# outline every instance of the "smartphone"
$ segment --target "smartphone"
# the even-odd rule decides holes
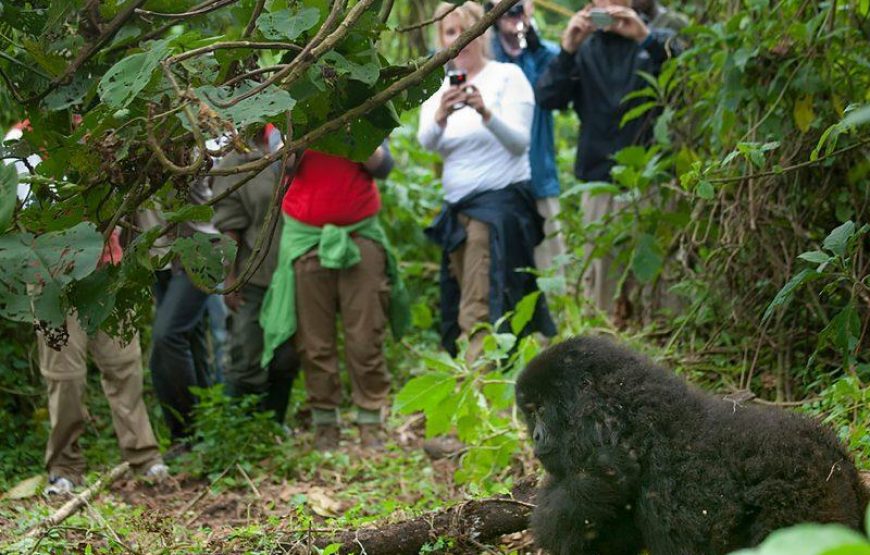
[[[467,80],[467,75],[466,71],[457,69],[448,72],[449,84],[452,86],[460,86],[465,84]]]
[[[589,17],[593,24],[597,29],[602,29],[607,27],[614,23],[614,19],[610,14],[604,10],[600,9],[593,9],[589,11]]]

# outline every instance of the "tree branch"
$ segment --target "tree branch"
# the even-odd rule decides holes
[[[208,13],[237,2],[239,0],[217,0],[203,7],[186,12],[176,13],[168,13],[156,12],[137,8],[135,11],[137,15],[144,16],[169,18],[173,18],[177,19],[191,17]]]

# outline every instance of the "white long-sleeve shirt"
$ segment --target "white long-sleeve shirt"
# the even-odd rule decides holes
[[[534,108],[534,93],[521,69],[514,64],[489,61],[469,83],[476,86],[493,117],[485,124],[481,116],[469,106],[451,113],[444,128],[436,124],[435,117],[442,95],[450,86],[446,79],[438,91],[422,105],[418,139],[425,148],[440,153],[443,159],[442,183],[446,200],[453,203],[472,193],[503,188],[511,183],[530,179],[531,174],[528,153]]]

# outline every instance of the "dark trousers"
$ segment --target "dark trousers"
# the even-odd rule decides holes
[[[229,348],[229,361],[224,374],[227,393],[233,397],[251,394],[262,395],[262,410],[272,411],[277,422],[284,423],[292,387],[300,368],[300,362],[293,344],[292,337],[277,349],[267,369],[262,368],[260,362],[263,350],[263,331],[259,322],[259,314],[266,291],[264,287],[248,284],[240,289],[242,303],[238,310],[231,313]]]
[[[195,287],[184,271],[174,269],[157,271],[155,287],[156,308],[152,334],[152,346],[150,362],[153,384],[173,440],[185,438],[191,434],[192,412],[196,399],[190,388],[195,387],[205,388],[210,385],[204,320],[203,316],[208,295]]]

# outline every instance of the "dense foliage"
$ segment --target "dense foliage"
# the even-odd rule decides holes
[[[285,162],[307,145],[361,159],[389,133],[398,166],[381,188],[386,220],[412,295],[413,334],[387,349],[398,385],[395,426],[413,412],[424,412],[428,434],[454,433],[467,444],[454,478],[475,493],[503,490],[528,467],[523,435],[511,403],[514,373],[542,347],[534,338],[517,339],[512,333],[528,315],[522,305],[487,342],[485,361],[472,367],[444,355],[437,347],[437,251],[421,234],[440,204],[437,157],[421,150],[414,136],[416,107],[439,80],[441,63],[427,65],[426,29],[413,26],[430,15],[436,0],[334,2],[342,11],[331,21],[328,0],[132,0],[112,2],[30,0],[0,3],[0,122],[6,127],[27,117],[31,126],[21,142],[2,145],[2,157],[38,152],[44,160],[28,178],[0,168],[0,317],[0,384],[0,490],[39,471],[47,424],[31,323],[50,329],[74,306],[87,326],[121,332],[130,324],[148,333],[151,270],[162,262],[148,256],[148,246],[166,229],[139,234],[120,267],[95,269],[103,238],[116,224],[138,233],[128,215],[156,200],[173,210],[173,222],[209,219],[212,210],[187,203],[188,185],[212,172],[204,140],[227,132],[240,144],[267,121],[279,127],[286,139]],[[655,143],[621,151],[610,182],[577,184],[571,174],[577,126],[572,113],[557,116],[557,147],[563,187],[563,223],[571,252],[564,277],[547,274],[539,278],[564,335],[614,329],[610,321],[584,304],[580,276],[591,257],[614,252],[625,268],[620,280],[629,291],[636,314],[623,334],[632,344],[709,388],[725,393],[749,390],[763,402],[791,406],[827,421],[848,444],[862,468],[870,467],[870,119],[870,2],[866,0],[686,0],[667,3],[694,21],[682,34],[688,50],[636,95],[647,101],[626,116],[653,118]],[[206,392],[199,416],[200,455],[183,462],[185,471],[245,487],[244,475],[268,471],[278,481],[330,474],[375,476],[382,500],[406,490],[402,480],[417,480],[425,495],[408,510],[432,508],[449,494],[419,457],[391,459],[373,471],[370,462],[303,454],[265,419],[255,419],[216,392]],[[233,249],[195,237],[171,246],[203,286],[212,288],[222,277],[222,261]],[[90,399],[94,420],[84,446],[93,465],[117,459],[106,405],[96,393]],[[616,193],[624,208],[597,226],[580,225],[581,196],[597,192]],[[565,20],[558,7],[578,8],[581,1],[537,2],[537,19],[545,36],[555,40]],[[806,545],[823,536],[850,546],[837,529],[792,531],[753,552],[774,555],[781,540]],[[402,504],[388,500],[354,506],[335,527],[389,515]],[[301,529],[313,525],[299,498],[291,495]],[[107,518],[119,531],[128,514],[110,506]],[[32,187],[26,204],[14,198],[19,178]],[[240,541],[262,541],[260,528],[237,531]],[[25,284],[44,283],[32,307]],[[219,439],[230,426],[231,451]],[[220,476],[232,464],[245,471]],[[46,543],[64,550],[60,538]]]

